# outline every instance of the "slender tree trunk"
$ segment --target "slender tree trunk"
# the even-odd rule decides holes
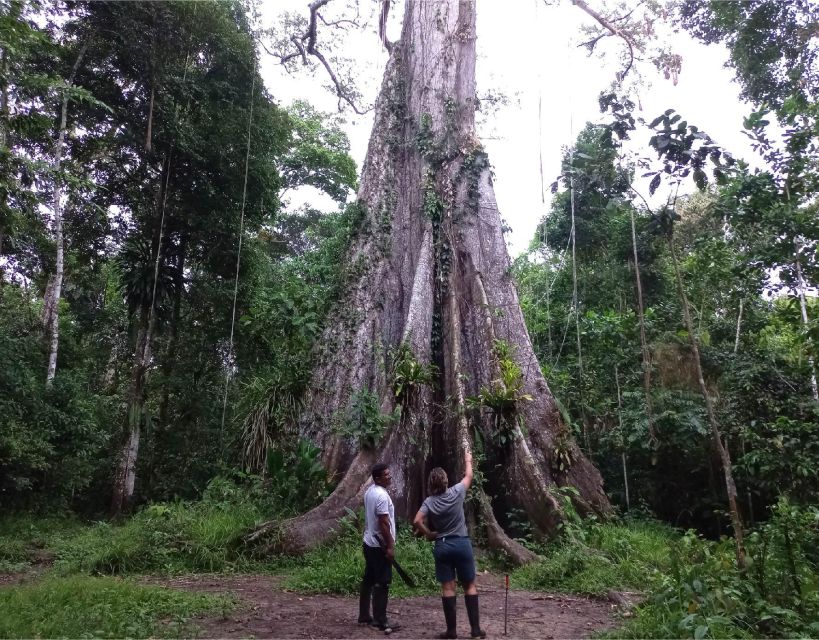
[[[582,430],[586,451],[591,452],[588,432],[588,428],[584,403],[584,377],[580,325],[580,304],[578,290],[577,259],[576,252],[576,233],[574,176],[570,180],[571,235],[572,259],[573,303],[575,319],[577,357],[578,361],[578,384]]]
[[[174,299],[167,346],[163,364],[163,388],[159,411],[159,423],[162,429],[168,428],[168,412],[170,404],[170,387],[169,382],[174,374],[176,362],[182,299],[184,292],[184,273],[188,238],[187,233],[183,233],[180,240],[174,272]]]
[[[118,517],[130,509],[134,492],[142,424],[144,420],[145,388],[147,370],[150,364],[151,352],[152,315],[147,307],[140,310],[134,356],[127,398],[128,402],[126,438],[121,451],[114,478],[111,507],[111,517]]]
[[[112,492],[111,515],[116,518],[130,509],[134,493],[142,424],[144,420],[147,376],[151,361],[153,332],[155,323],[156,290],[164,237],[163,230],[171,168],[171,156],[169,151],[168,158],[164,161],[155,202],[155,224],[152,244],[156,255],[151,299],[141,304],[137,326],[134,355],[127,398],[128,404],[124,433],[125,437],[115,472]]]
[[[742,318],[743,314],[744,300],[740,298],[739,304],[737,320],[736,326],[735,341],[733,352],[735,355],[738,351],[740,342]]]
[[[630,497],[628,475],[626,455],[625,441],[623,433],[622,408],[622,400],[619,379],[619,373],[617,365],[615,365],[615,378],[617,395],[618,409],[618,419],[621,444],[621,460],[623,473],[626,510],[630,510]]]
[[[738,506],[737,491],[733,475],[732,464],[729,451],[721,436],[712,400],[705,383],[697,337],[694,328],[689,309],[689,304],[684,289],[673,240],[670,236],[668,242],[671,257],[685,324],[693,357],[699,385],[704,399],[712,436],[713,444],[720,458],[725,483],[730,515],[734,531],[737,564],[740,569],[745,569],[744,529]]]
[[[154,110],[155,92],[155,87],[152,80],[151,88],[146,133],[145,146],[144,144],[145,151],[150,152],[152,148],[152,134]]]
[[[53,170],[53,180],[52,207],[54,219],[54,229],[56,249],[56,260],[52,294],[48,333],[50,339],[48,364],[46,378],[46,387],[51,388],[56,372],[59,338],[59,307],[64,271],[64,245],[62,211],[62,194],[60,174],[67,126],[67,114],[69,99],[69,90],[72,86],[77,72],[87,48],[87,43],[82,46],[72,68],[63,91],[60,122],[54,155]]]
[[[561,486],[575,486],[580,512],[610,513],[599,474],[571,439],[534,355],[509,270],[510,262],[504,241],[488,160],[475,135],[475,3],[469,0],[407,1],[401,41],[394,43],[375,113],[374,125],[358,195],[363,217],[362,227],[349,252],[350,285],[323,336],[324,345],[306,395],[299,433],[321,447],[324,465],[339,484],[328,499],[313,510],[285,523],[267,523],[247,538],[251,541],[268,540],[284,551],[302,551],[328,539],[346,508],[359,505],[369,478],[369,467],[378,459],[392,464],[392,493],[397,516],[412,517],[423,499],[424,473],[430,466],[444,466],[453,482],[459,479],[461,452],[478,437],[484,444],[486,481],[475,485],[477,509],[491,546],[504,549],[515,562],[526,562],[534,557],[505,534],[499,514],[517,506],[525,511],[538,532],[552,533],[563,516],[552,489]],[[360,449],[354,439],[342,438],[333,431],[333,422],[347,411],[350,397],[363,388],[378,395],[383,413],[391,412],[396,404],[390,356],[404,342],[419,363],[437,365],[435,385],[419,385],[412,414],[386,429],[377,450]],[[520,398],[508,412],[515,414],[508,445],[493,446],[497,421],[490,411],[470,409],[467,401],[494,384],[497,340],[508,343],[521,370]],[[555,447],[563,447],[573,463],[561,471],[555,463]]]
[[[3,48],[0,52],[0,149],[5,150],[10,148],[8,137],[9,133],[9,124],[10,116],[9,105],[8,74],[8,52]],[[3,246],[0,242],[0,250]]]
[[[800,305],[801,317],[804,328],[809,325],[805,292],[805,284],[802,272],[801,262],[797,256],[795,263],[797,278],[797,286]],[[813,356],[809,354],[808,361],[810,370],[812,395],[815,401],[819,401],[819,386],[817,382],[815,362]]]
[[[636,235],[635,215],[632,207],[630,214],[632,245],[637,295],[637,305],[641,346],[643,381],[647,421],[650,443],[653,447],[657,441],[653,412],[653,405],[651,395],[651,358],[646,335],[642,286],[639,264]]]

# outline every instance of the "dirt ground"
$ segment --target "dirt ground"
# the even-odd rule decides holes
[[[329,595],[309,595],[290,592],[281,588],[279,578],[260,575],[210,576],[204,575],[152,581],[173,588],[202,592],[231,594],[239,600],[239,605],[224,618],[201,617],[191,621],[201,629],[200,638],[384,638],[383,633],[375,629],[356,625],[358,598]],[[570,596],[512,590],[509,595],[507,637],[527,639],[587,638],[594,632],[616,626],[617,606],[607,601]],[[391,621],[403,625],[389,637],[399,639],[436,637],[445,627],[439,597],[425,596],[390,600],[388,611]],[[502,638],[504,630],[504,592],[502,576],[482,575],[478,578],[482,625],[490,638]],[[469,638],[469,628],[462,596],[458,597],[458,633],[461,638]]]

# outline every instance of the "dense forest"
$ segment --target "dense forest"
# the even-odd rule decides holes
[[[819,8],[809,0],[683,0],[606,10],[573,1],[598,30],[587,50],[608,37],[625,52],[624,67],[610,86],[600,87],[600,116],[561,151],[561,174],[551,177],[551,204],[525,254],[509,259],[492,184],[497,177],[476,134],[475,43],[475,3],[440,0],[433,14],[406,0],[400,40],[388,41],[385,25],[392,2],[381,3],[381,39],[389,55],[366,160],[357,168],[341,118],[302,101],[284,105],[260,73],[262,55],[290,66],[317,65],[346,109],[357,111],[357,93],[321,51],[339,23],[319,14],[333,4],[318,0],[274,27],[262,24],[259,6],[234,0],[140,2],[0,0],[0,611],[20,611],[0,624],[0,636],[139,636],[190,633],[190,627],[162,628],[161,620],[231,607],[225,600],[187,600],[106,582],[109,574],[269,571],[288,573],[296,591],[352,593],[360,573],[357,504],[371,464],[380,458],[394,466],[396,511],[406,519],[420,506],[427,471],[438,464],[457,474],[460,450],[474,451],[478,473],[469,509],[472,534],[486,552],[485,566],[530,589],[595,595],[640,590],[639,604],[619,618],[611,637],[808,637],[819,632],[819,386]],[[680,74],[672,55],[648,61],[655,20],[729,53],[729,65],[749,109],[743,124],[757,157],[742,159],[676,110],[642,114],[633,66]],[[93,628],[61,620],[49,607],[66,592],[108,593],[114,602]],[[404,530],[397,544],[419,575],[432,555]],[[330,210],[288,206],[289,196],[307,186],[324,194]],[[55,566],[26,587],[4,587],[3,575],[29,575],[43,555]]]

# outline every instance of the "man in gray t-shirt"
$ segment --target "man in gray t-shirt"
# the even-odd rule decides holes
[[[463,505],[466,494],[466,488],[462,482],[458,482],[457,484],[447,489],[444,493],[427,497],[420,508],[420,512],[426,516],[430,529],[436,532],[436,538],[455,536],[462,537],[467,537],[468,533],[465,521]]]
[[[456,638],[456,578],[462,584],[472,638],[484,638],[486,634],[480,627],[478,596],[475,581],[476,575],[474,555],[465,522],[464,503],[466,493],[473,479],[472,456],[468,449],[464,454],[465,475],[460,482],[448,488],[448,476],[442,468],[435,468],[430,473],[428,481],[428,495],[416,515],[413,523],[416,531],[435,542],[434,551],[436,579],[441,583],[442,602],[447,629],[439,638]]]

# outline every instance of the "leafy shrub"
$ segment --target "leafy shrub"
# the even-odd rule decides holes
[[[61,333],[61,356],[69,361],[61,365],[51,390],[44,389],[46,361],[34,308],[14,286],[3,289],[0,309],[0,510],[27,507],[36,502],[40,506],[63,507],[87,487],[100,468],[108,468],[108,459],[103,455],[117,420],[116,402],[89,389],[90,372],[81,368],[86,362],[80,358],[75,369],[70,354],[74,339],[70,317],[63,313],[65,326]]]
[[[605,523],[588,520],[582,524],[566,523],[561,537],[539,549],[543,559],[515,571],[512,578],[515,585],[523,588],[564,591],[594,595],[604,594],[611,590],[633,589],[641,590],[653,584],[658,584],[663,571],[670,567],[669,548],[678,536],[672,529],[657,522]]]
[[[330,486],[325,469],[320,459],[321,450],[305,439],[299,439],[295,448],[286,449],[279,447],[269,450],[267,457],[267,486],[274,501],[285,511],[306,511],[320,502],[328,493]]]
[[[78,533],[83,526],[78,520],[68,517],[36,517],[29,514],[9,514],[0,519],[0,571],[12,572],[21,571],[35,563],[50,559],[56,547]]]
[[[643,637],[730,638],[815,636],[819,630],[819,577],[816,560],[816,545],[819,538],[819,512],[816,508],[798,509],[782,499],[773,510],[771,519],[747,537],[748,569],[743,573],[736,568],[734,540],[707,541],[690,531],[669,548],[670,570],[662,576],[649,600],[638,610],[636,618],[623,629],[609,634],[613,637],[639,638]]]
[[[240,542],[242,535],[265,517],[259,507],[248,500],[227,500],[224,483],[220,480],[204,501],[196,503],[161,503],[148,506],[124,524],[98,523],[57,547],[57,568],[64,573],[80,571],[109,574],[121,574],[146,572],[177,573],[187,571],[223,571],[244,567],[251,561]]]
[[[377,395],[367,389],[361,389],[353,394],[348,409],[340,415],[335,416],[332,431],[339,436],[355,440],[362,449],[374,449],[380,441],[387,427],[398,419],[400,415],[400,408],[396,408],[395,412],[391,414],[385,414],[381,412],[379,399]]]

